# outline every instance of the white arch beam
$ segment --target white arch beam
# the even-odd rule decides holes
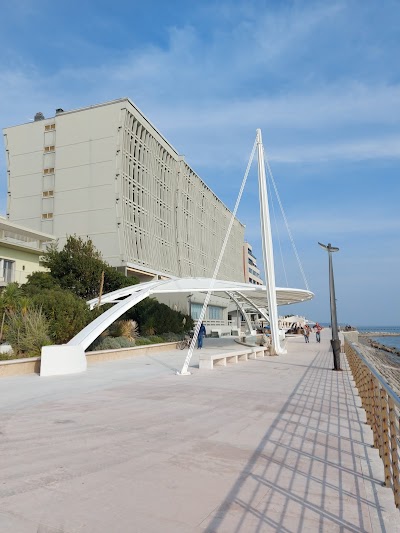
[[[125,299],[120,301],[93,321],[82,330],[72,339],[66,344],[69,346],[81,346],[85,351],[96,338],[121,316],[135,305],[147,297],[151,294],[151,290],[148,287],[140,291],[135,292]]]
[[[227,292],[228,296],[234,301],[240,310],[242,312],[248,327],[250,334],[252,330],[250,318],[249,318],[247,313],[242,304],[235,295],[235,293],[231,292]]]
[[[240,297],[242,298],[246,301],[258,312],[270,323],[270,319],[268,314],[264,311],[264,308],[260,307],[254,302],[249,298],[245,296],[240,292],[237,293],[241,296]]]

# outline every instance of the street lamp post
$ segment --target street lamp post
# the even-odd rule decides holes
[[[332,257],[332,252],[337,252],[340,248],[334,247],[329,243],[326,245],[318,242],[319,245],[328,252],[329,260],[329,274],[330,296],[330,306],[331,318],[332,336],[331,345],[332,345],[334,368],[332,369],[336,371],[341,371],[340,362],[340,342],[338,332],[336,304],[335,291],[333,270]]]

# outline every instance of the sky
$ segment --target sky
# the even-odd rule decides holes
[[[341,249],[333,255],[338,322],[354,325],[400,325],[400,294],[399,269],[400,250],[399,179],[400,149],[400,3],[396,1],[327,1],[187,0],[108,1],[0,0],[0,128],[30,121],[38,110],[51,117],[58,107],[69,110],[128,96],[226,205],[233,210],[258,128],[262,130],[265,149],[295,245],[314,300],[299,305],[280,307],[280,315],[296,312],[318,322],[330,322],[327,253],[318,246],[318,241]],[[277,286],[306,287],[269,181]],[[246,235],[262,267],[256,168],[253,164],[237,216],[246,227]],[[0,151],[0,213],[5,214],[7,190],[4,148]]]

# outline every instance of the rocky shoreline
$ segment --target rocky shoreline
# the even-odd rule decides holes
[[[378,343],[369,338],[369,336],[363,334],[358,337],[358,345],[363,354],[375,368],[393,390],[400,396],[400,355],[399,350]],[[380,333],[373,335],[380,336],[382,335]]]
[[[396,349],[396,348],[384,345],[369,338],[371,336],[391,336],[395,335],[390,333],[388,334],[384,333],[384,334],[377,332],[373,333],[364,333],[359,335],[359,342],[363,344],[379,350],[382,350],[395,355],[400,358],[400,350]]]

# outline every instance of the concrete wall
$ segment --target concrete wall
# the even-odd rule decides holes
[[[140,355],[146,355],[152,353],[156,353],[170,350],[176,348],[176,342],[171,343],[167,343],[125,348],[114,350],[109,350],[86,352],[86,359],[88,365],[104,361],[109,361],[129,358]],[[0,361],[0,377],[5,377],[35,373],[39,374],[40,370],[40,356],[33,358],[29,358]]]

